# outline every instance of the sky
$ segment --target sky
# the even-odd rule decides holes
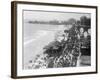
[[[71,18],[73,18],[77,20],[79,20],[81,16],[86,16],[90,18],[91,15],[88,13],[78,13],[64,12],[52,12],[48,11],[50,12],[44,11],[27,11],[29,10],[25,11],[24,9],[24,16],[23,14],[24,20],[38,20],[43,21],[41,20],[45,21],[56,20],[60,20],[58,21],[63,20],[67,20]]]

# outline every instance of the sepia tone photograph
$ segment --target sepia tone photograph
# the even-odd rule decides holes
[[[68,12],[51,11],[33,10],[23,10],[23,18],[22,35],[23,37],[22,46],[23,51],[22,56],[23,69],[27,70],[30,69],[39,69],[56,68],[60,68],[79,67],[86,67],[91,66],[91,14],[89,13]]]

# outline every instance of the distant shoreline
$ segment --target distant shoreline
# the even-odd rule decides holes
[[[28,23],[35,24],[45,24],[58,25],[67,25],[72,24],[72,23],[65,21],[60,21],[62,22],[58,21],[28,21]]]

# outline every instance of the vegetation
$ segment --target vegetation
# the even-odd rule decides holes
[[[67,22],[67,23],[62,21],[62,23],[61,23],[58,21],[49,21],[48,23],[56,24],[60,23],[58,24],[70,23],[72,26],[72,28],[68,30],[64,30],[63,32],[64,32],[63,34],[55,38],[64,37],[60,40],[56,39],[48,44],[43,48],[44,50],[43,56],[44,55],[46,56],[41,58],[45,61],[44,62],[45,68],[62,67],[72,67],[77,66],[77,61],[79,57],[80,57],[82,52],[81,53],[82,48],[90,48],[91,41],[91,37],[89,32],[88,31],[89,28],[90,30],[91,22],[90,18],[85,17],[87,16],[82,16],[79,21],[75,20],[76,19],[71,19],[68,21]],[[42,66],[39,65],[43,62],[40,62],[40,64],[37,64],[41,67],[37,67],[39,68],[44,66],[42,65]],[[35,66],[35,64],[33,64],[35,67],[33,68],[36,68],[36,64]],[[43,23],[42,21],[41,23]],[[66,26],[67,28],[67,25]]]

